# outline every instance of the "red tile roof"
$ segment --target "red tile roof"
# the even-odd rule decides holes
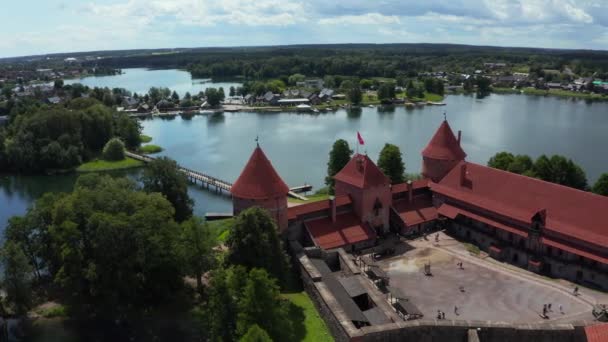
[[[258,146],[254,151],[238,179],[232,186],[231,192],[235,197],[247,199],[265,199],[285,195],[289,192],[289,188],[283,181],[274,168],[260,147]]]
[[[393,207],[399,214],[407,226],[408,227],[435,220],[438,216],[437,209],[433,206],[431,197],[429,196],[415,197],[411,204],[407,199],[400,200],[393,203]]]
[[[324,249],[332,249],[376,238],[376,233],[368,226],[363,224],[355,214],[351,213],[337,215],[335,224],[330,217],[306,222],[305,224],[312,237],[317,245]]]
[[[541,209],[546,209],[546,217],[545,228],[550,230],[600,246],[608,246],[608,226],[605,219],[608,212],[608,197],[601,196],[552,183],[476,164],[462,161],[447,174],[439,183],[431,183],[431,190],[446,196],[451,197],[497,214],[512,218],[525,224],[530,223],[532,217]],[[465,181],[461,185],[461,168],[462,164],[466,164],[466,172]]]
[[[600,324],[589,326],[584,327],[586,337],[588,342],[604,342],[608,341],[608,322],[603,324]]]
[[[462,149],[458,141],[448,123],[447,120],[444,120],[426,147],[423,149],[422,154],[424,157],[443,160],[462,160],[466,157],[466,153]]]
[[[322,201],[317,201],[294,206],[288,208],[288,220],[296,219],[298,216],[305,215],[321,211],[326,210],[330,208],[330,200],[320,200]],[[336,202],[336,206],[338,207],[350,204],[352,203],[350,196],[346,195],[336,196],[335,200]]]
[[[407,182],[403,182],[405,183],[394,184],[391,189],[393,194],[404,192],[408,192],[408,186]],[[421,180],[416,180],[412,182],[412,186],[414,190],[425,188],[428,188],[429,179],[419,179]]]
[[[334,176],[335,180],[350,184],[360,188],[366,188],[374,186],[390,184],[390,180],[367,155],[356,154],[343,169]]]
[[[459,215],[461,215],[472,219],[489,225],[515,234],[523,237],[527,238],[528,233],[522,230],[512,226],[491,219],[484,216],[479,215],[466,210],[449,205],[444,203],[438,209],[438,213],[449,218],[454,219]]]

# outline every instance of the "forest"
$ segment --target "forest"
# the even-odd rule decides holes
[[[533,69],[537,68],[561,70],[565,66],[569,66],[576,74],[585,75],[608,73],[608,52],[602,51],[517,48],[438,44],[353,44],[349,45],[297,45],[293,46],[183,49],[159,54],[144,53],[127,56],[106,57],[94,62],[98,65],[119,68],[139,67],[162,68],[186,68],[196,77],[226,78],[239,77],[258,79],[276,78],[286,75],[299,74],[321,77],[328,75],[338,75],[364,77],[394,77],[422,72],[438,71],[453,72],[463,72],[480,68],[485,63],[501,62],[516,66],[523,66]]]

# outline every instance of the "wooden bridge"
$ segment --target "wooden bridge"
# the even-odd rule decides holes
[[[200,182],[202,186],[209,190],[213,189],[216,193],[221,194],[231,195],[231,191],[232,183],[225,181],[198,171],[183,167],[178,165],[179,171],[185,174],[190,182],[196,184]],[[307,192],[312,190],[312,185],[305,185],[296,187],[290,189],[289,196],[304,201],[309,200],[305,197],[297,193]],[[124,151],[126,156],[143,162],[148,163],[155,160],[156,158],[128,151]]]

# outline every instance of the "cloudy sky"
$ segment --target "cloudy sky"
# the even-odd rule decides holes
[[[0,57],[60,52],[117,49],[222,46],[330,43],[413,43],[418,42],[561,48],[608,49],[608,0],[319,0],[16,0],[2,0],[0,15]]]

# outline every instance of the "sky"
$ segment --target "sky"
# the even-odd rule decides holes
[[[151,48],[275,45],[341,43],[454,43],[459,44],[608,50],[608,0],[317,0],[17,0],[0,0],[0,57],[7,57],[50,53],[105,50]]]

